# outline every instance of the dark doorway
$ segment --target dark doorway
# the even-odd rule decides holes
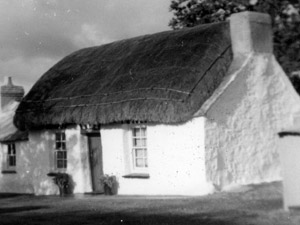
[[[100,133],[94,133],[92,134],[88,134],[88,138],[89,158],[91,175],[92,189],[93,193],[103,193],[104,191],[103,185],[101,184],[100,179],[103,174],[103,169],[102,150],[102,146]]]

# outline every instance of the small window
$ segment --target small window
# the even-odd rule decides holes
[[[56,141],[55,144],[55,164],[57,169],[63,169],[67,168],[67,157],[66,142],[66,138],[65,133],[64,131],[60,131],[55,134]]]
[[[14,168],[16,165],[16,150],[15,145],[14,143],[10,143],[9,145],[8,143],[8,150],[7,159],[7,163],[9,168]]]
[[[145,126],[140,126],[138,127],[134,127],[132,130],[132,136],[133,142],[132,147],[133,161],[134,169],[147,169],[148,167],[147,147],[147,131]]]
[[[2,159],[4,159],[3,164],[3,168],[2,173],[16,173],[16,150],[15,143],[8,143],[7,146],[6,156]]]

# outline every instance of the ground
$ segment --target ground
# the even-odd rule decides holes
[[[300,218],[295,212],[291,213],[286,212],[282,209],[283,205],[282,198],[282,186],[280,182],[274,182],[269,184],[245,186],[237,189],[233,189],[229,192],[221,192],[210,195],[200,197],[170,196],[118,196],[88,195],[78,195],[65,197],[49,196],[13,195],[0,194],[0,225],[13,224],[31,225],[38,224],[46,225],[51,224],[121,224],[197,224],[220,225],[255,225],[277,225],[300,224]]]

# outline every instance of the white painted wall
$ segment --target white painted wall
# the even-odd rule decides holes
[[[47,194],[56,194],[56,188],[51,179],[46,174],[50,171],[49,150],[49,146],[52,142],[49,142],[50,132],[43,132],[41,133],[30,133],[29,137],[31,141],[25,142],[16,142],[16,174],[0,174],[0,191],[3,192],[24,193]],[[4,156],[3,152],[7,150],[7,145],[1,145],[2,149],[1,153],[2,157]]]
[[[280,157],[283,173],[283,178],[284,207],[287,211],[289,207],[300,207],[300,165],[299,161],[300,157],[300,153],[299,149],[300,143],[300,136],[285,136],[279,139],[279,149]]]
[[[69,127],[66,131],[66,145],[68,153],[68,164],[66,172],[71,175],[75,185],[74,193],[79,193],[90,192],[92,191],[91,184],[91,179],[89,161],[88,150],[87,137],[80,134],[80,129],[78,125],[73,127]],[[53,162],[55,160],[50,160]]]
[[[215,184],[223,187],[228,185],[241,184],[257,183],[277,180],[281,180],[281,170],[278,152],[278,138],[277,133],[293,123],[293,116],[300,113],[300,104],[299,97],[293,88],[291,84],[272,54],[253,54],[244,65],[237,73],[235,78],[209,109],[206,115],[207,119],[205,125],[206,135],[205,142],[207,175],[209,180]]]
[[[47,131],[38,131],[29,133],[29,141],[23,142],[16,142],[16,156],[17,160],[16,167],[16,174],[4,174],[0,173],[0,192],[29,193],[33,193],[37,195],[59,194],[57,186],[53,183],[52,179],[46,175],[50,172],[58,172],[54,167],[55,130],[49,130]],[[89,170],[88,158],[87,156],[86,137],[82,136],[79,129],[75,127],[72,127],[66,130],[67,147],[68,155],[68,167],[66,171],[60,171],[69,173],[72,177],[75,184],[74,192],[76,193],[91,192],[91,184]],[[1,163],[3,162],[7,145],[1,145],[0,156]]]
[[[160,195],[202,195],[212,192],[212,187],[206,181],[206,174],[204,161],[204,118],[196,118],[186,123],[174,125],[147,125],[147,140],[149,167],[148,171],[150,179],[124,178],[122,176],[131,173],[131,150],[130,146],[131,138],[131,132],[130,125],[116,126],[102,126],[101,132],[103,151],[104,173],[117,176],[119,183],[119,194],[141,194],[145,195],[149,194]]]

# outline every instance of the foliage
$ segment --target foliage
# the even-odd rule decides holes
[[[100,179],[101,183],[106,185],[111,188],[113,187],[114,179],[115,181],[115,176],[111,176],[106,174],[100,177]]]
[[[69,178],[68,174],[64,173],[57,173],[55,177],[53,179],[56,185],[57,184],[59,186],[67,186],[69,182]]]
[[[262,12],[270,14],[272,21],[274,37],[274,53],[277,59],[285,71],[290,75],[294,71],[300,70],[300,53],[299,49],[300,45],[300,7],[299,0],[285,0],[281,1],[275,0],[234,0],[230,1],[224,0],[171,0],[170,10],[173,12],[174,16],[168,25],[175,29],[180,29],[186,27],[191,27],[200,24],[224,21],[233,13],[239,12],[247,10],[252,11]]]
[[[111,175],[111,176],[106,174],[100,177],[100,181],[104,186],[104,193],[107,195],[111,195],[115,193],[116,192],[115,190],[117,187],[117,181],[115,176]]]
[[[68,193],[68,191],[71,181],[70,176],[66,173],[49,173],[48,176],[52,176],[53,178],[54,183],[59,187],[59,191],[61,196]]]

